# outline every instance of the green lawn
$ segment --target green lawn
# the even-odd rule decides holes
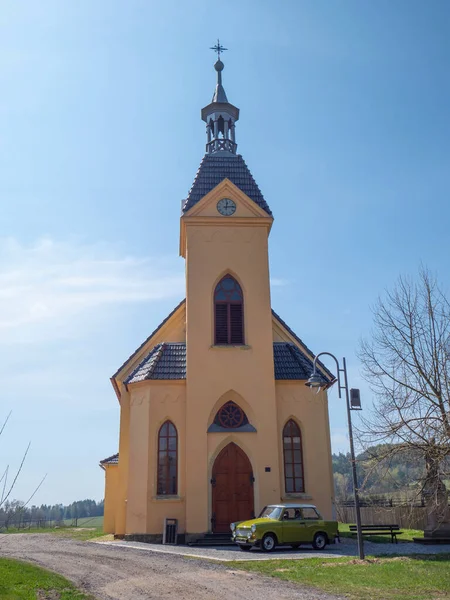
[[[368,558],[365,562],[350,557],[330,559],[277,560],[227,563],[227,567],[231,567],[313,586],[329,592],[334,592],[352,600],[450,600],[450,554],[442,555],[416,555],[405,557]]]
[[[30,564],[15,560],[0,558],[0,600],[90,600],[94,597],[86,595],[75,588],[72,583],[60,576],[43,569]]]
[[[398,542],[412,542],[414,537],[423,537],[423,530],[418,530],[401,528],[402,534],[398,536]],[[354,524],[349,524],[339,523],[339,530],[341,537],[346,537],[356,539],[356,535],[352,536],[349,530],[349,526]],[[390,542],[391,540],[389,535],[375,536],[367,536],[363,536],[365,540],[382,543]]]
[[[89,517],[79,518],[77,522],[77,527],[95,527],[99,528],[103,527],[103,523],[104,517],[102,516],[97,516],[95,517]],[[67,525],[72,525],[74,519],[67,519],[63,522]]]

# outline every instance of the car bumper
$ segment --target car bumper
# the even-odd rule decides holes
[[[238,545],[248,545],[256,547],[259,547],[261,541],[254,538],[234,537],[233,536],[233,541]]]

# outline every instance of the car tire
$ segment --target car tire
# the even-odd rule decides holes
[[[251,545],[247,545],[248,544],[244,545],[239,545],[239,549],[242,551],[250,551],[251,549]]]
[[[322,532],[319,532],[314,535],[313,543],[312,544],[314,549],[319,550],[321,550],[326,549],[325,548],[328,543],[328,538],[326,534]]]
[[[276,546],[277,542],[277,540],[274,534],[268,533],[263,538],[261,544],[261,549],[265,552],[270,552],[274,550]]]

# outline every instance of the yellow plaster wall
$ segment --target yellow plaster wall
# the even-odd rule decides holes
[[[183,533],[185,529],[185,508],[184,504],[185,484],[185,453],[184,449],[185,439],[185,382],[162,383],[154,380],[130,385],[130,416],[129,459],[130,463],[127,501],[126,534],[142,533],[157,534],[162,532],[165,517],[178,519],[179,532]],[[157,467],[158,433],[161,426],[167,420],[171,420],[177,429],[178,439],[178,496],[164,497],[157,497]]]
[[[116,533],[116,508],[118,496],[118,491],[119,471],[117,465],[105,465],[105,493],[104,514],[103,529],[104,533]]]
[[[301,382],[280,382],[276,381],[277,411],[279,438],[280,485],[282,492],[282,499],[288,501],[302,501],[315,504],[324,517],[330,520],[333,516],[334,488],[332,472],[330,436],[329,431],[328,402],[326,392],[314,393]],[[292,417],[301,428],[305,485],[305,495],[286,494],[284,487],[284,475],[282,433],[284,425]]]
[[[126,505],[128,493],[129,450],[130,413],[130,400],[128,391],[121,384],[120,416],[119,453],[118,475],[117,498],[115,503],[116,511],[115,525],[116,529],[115,533],[119,535],[125,534],[126,530]]]
[[[280,479],[278,458],[272,449],[277,447],[278,440],[273,359],[267,237],[268,233],[266,218],[259,222],[253,218],[247,224],[218,216],[215,223],[208,220],[204,223],[185,221],[187,296],[187,333],[186,440],[187,470],[186,493],[186,528],[189,533],[209,531],[211,517],[210,492],[210,472],[213,460],[225,443],[224,434],[207,433],[208,420],[219,398],[231,389],[244,398],[254,415],[257,434],[241,434],[228,438],[244,448],[254,468],[255,484],[255,496],[258,502],[278,502],[280,497]],[[214,347],[213,295],[216,284],[225,273],[231,273],[241,284],[244,295],[244,325],[246,347]],[[271,472],[264,472],[264,466],[271,466]]]

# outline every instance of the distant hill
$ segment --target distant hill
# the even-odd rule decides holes
[[[357,468],[359,485],[363,496],[374,496],[378,495],[395,497],[408,496],[417,492],[419,488],[419,483],[425,475],[425,464],[419,453],[409,450],[395,455],[387,461],[377,464],[371,457],[381,455],[386,449],[387,445],[379,445],[370,448],[357,456]],[[345,500],[351,498],[353,492],[350,453],[344,454],[332,454],[332,459],[336,496],[338,500]]]

